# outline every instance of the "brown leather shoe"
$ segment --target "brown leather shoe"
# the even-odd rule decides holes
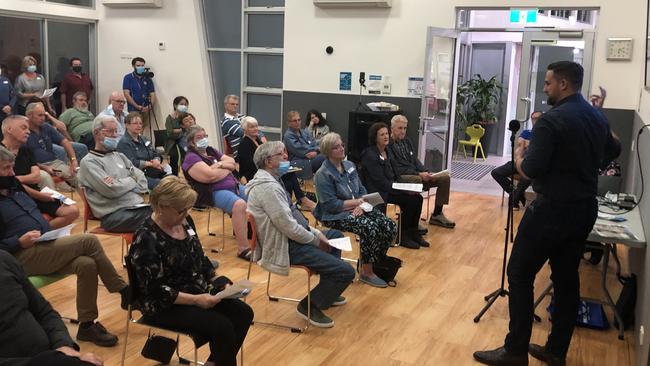
[[[528,351],[531,356],[546,363],[550,366],[566,366],[566,358],[554,355],[546,350],[545,346],[534,344],[529,344]]]
[[[487,351],[478,351],[473,354],[475,360],[479,362],[487,365],[500,366],[528,366],[528,354],[519,355],[515,355],[507,351],[504,347],[501,347],[496,349]]]
[[[108,332],[102,324],[98,322],[94,322],[94,323],[87,327],[83,327],[80,323],[76,339],[79,341],[86,341],[91,342],[99,346],[106,347],[111,347],[117,344],[118,338],[114,335]]]

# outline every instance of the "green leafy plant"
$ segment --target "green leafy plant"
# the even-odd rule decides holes
[[[484,125],[497,123],[498,118],[497,110],[503,88],[497,80],[495,76],[487,80],[482,78],[480,74],[476,74],[473,78],[459,85],[456,97],[457,125],[463,129],[468,125],[478,123]]]

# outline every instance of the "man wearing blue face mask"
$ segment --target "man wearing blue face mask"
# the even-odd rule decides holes
[[[297,307],[297,314],[317,327],[328,328],[334,326],[334,321],[321,311],[334,306],[344,305],[347,301],[341,294],[351,283],[355,276],[354,268],[340,259],[341,251],[331,246],[329,240],[344,237],[339,230],[328,230],[322,233],[309,225],[308,221],[291,201],[282,183],[281,176],[287,172],[289,167],[288,157],[283,142],[271,141],[259,146],[254,154],[253,160],[258,169],[253,179],[245,185],[248,196],[248,210],[255,219],[258,244],[253,254],[255,261],[268,271],[281,275],[288,275],[290,265],[303,265],[320,276],[319,284],[310,292],[311,308],[308,313],[308,297],[301,300]]]
[[[143,122],[146,127],[148,124],[148,112],[155,103],[155,90],[153,81],[149,75],[145,72],[145,60],[141,57],[134,57],[131,63],[134,71],[124,76],[123,81],[123,91],[128,103],[128,112],[137,111],[141,113],[143,117]]]
[[[86,188],[86,198],[94,216],[101,219],[101,227],[107,231],[123,233],[134,232],[151,214],[150,206],[143,206],[142,194],[147,192],[147,181],[143,172],[134,166],[130,160],[122,153],[115,151],[119,141],[117,137],[118,125],[114,117],[110,116],[101,116],[93,122],[93,135],[95,142],[95,149],[91,150],[82,160],[79,175],[80,184]]]

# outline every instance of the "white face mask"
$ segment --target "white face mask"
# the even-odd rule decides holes
[[[204,149],[206,149],[209,145],[209,141],[207,137],[205,137],[196,142],[196,144],[197,148]]]

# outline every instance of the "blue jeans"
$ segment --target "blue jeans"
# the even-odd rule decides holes
[[[84,144],[76,142],[71,142],[73,149],[75,153],[78,165],[81,160],[88,152],[88,147]],[[57,159],[68,163],[69,159],[66,154],[65,150],[61,145],[53,144],[53,151]]]
[[[328,253],[315,246],[308,244],[299,244],[289,239],[289,251],[290,263],[293,265],[302,265],[307,267],[312,271],[320,275],[320,279],[319,283],[311,292],[311,303],[322,310],[329,308],[338,297],[349,285],[354,280],[355,272],[352,266],[340,259],[341,255],[341,250],[332,247]],[[344,236],[339,230],[328,230],[323,233],[328,239],[339,238]]]

